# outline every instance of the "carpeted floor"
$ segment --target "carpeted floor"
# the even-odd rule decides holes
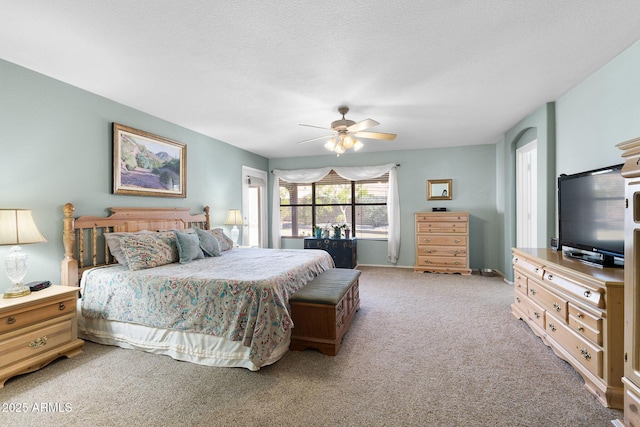
[[[280,361],[257,372],[234,368],[214,368],[176,361],[167,357],[86,342],[85,353],[72,359],[61,359],[39,371],[11,379],[0,392],[0,426],[110,426],[131,425],[150,426],[181,425],[204,426],[494,426],[610,426],[610,420],[623,417],[621,412],[604,408],[587,392],[579,375],[536,337],[525,324],[509,313],[514,289],[500,278],[419,273],[406,269],[361,267],[361,307],[337,357],[327,357],[313,350],[287,353]]]

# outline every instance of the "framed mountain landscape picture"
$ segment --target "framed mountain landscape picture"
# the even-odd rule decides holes
[[[186,148],[185,144],[119,124],[113,122],[113,194],[165,197],[186,197]]]

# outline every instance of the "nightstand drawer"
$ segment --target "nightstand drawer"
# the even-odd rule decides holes
[[[77,298],[73,297],[62,300],[52,301],[47,303],[35,305],[30,305],[21,310],[17,310],[8,315],[2,315],[0,318],[0,334],[30,325],[48,319],[70,313],[75,311]]]
[[[8,334],[14,336],[4,340],[0,341],[0,352],[3,356],[0,360],[0,368],[13,364],[20,361],[51,350],[58,346],[71,342],[75,339],[74,332],[74,327],[75,317],[72,315],[63,318],[26,328],[18,334]]]

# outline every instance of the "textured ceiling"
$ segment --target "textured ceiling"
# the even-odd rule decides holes
[[[569,0],[557,1],[503,0],[462,1],[442,0],[403,1],[339,0],[308,1],[112,0],[0,0],[0,54],[1,58],[244,149],[272,158],[328,154],[321,141],[301,145],[296,142],[328,133],[299,123],[326,126],[340,117],[336,108],[344,103],[352,109],[346,117],[356,122],[371,117],[382,124],[369,130],[399,134],[394,142],[365,140],[364,152],[494,143],[513,125],[546,102],[554,101],[640,38],[640,2],[636,0]]]

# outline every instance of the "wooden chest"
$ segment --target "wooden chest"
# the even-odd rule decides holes
[[[294,325],[291,340],[290,349],[298,351],[308,348],[314,348],[329,356],[334,356],[338,353],[343,337],[349,329],[356,312],[360,308],[359,282],[360,270],[332,269],[324,272],[291,297],[290,301],[291,313]]]

